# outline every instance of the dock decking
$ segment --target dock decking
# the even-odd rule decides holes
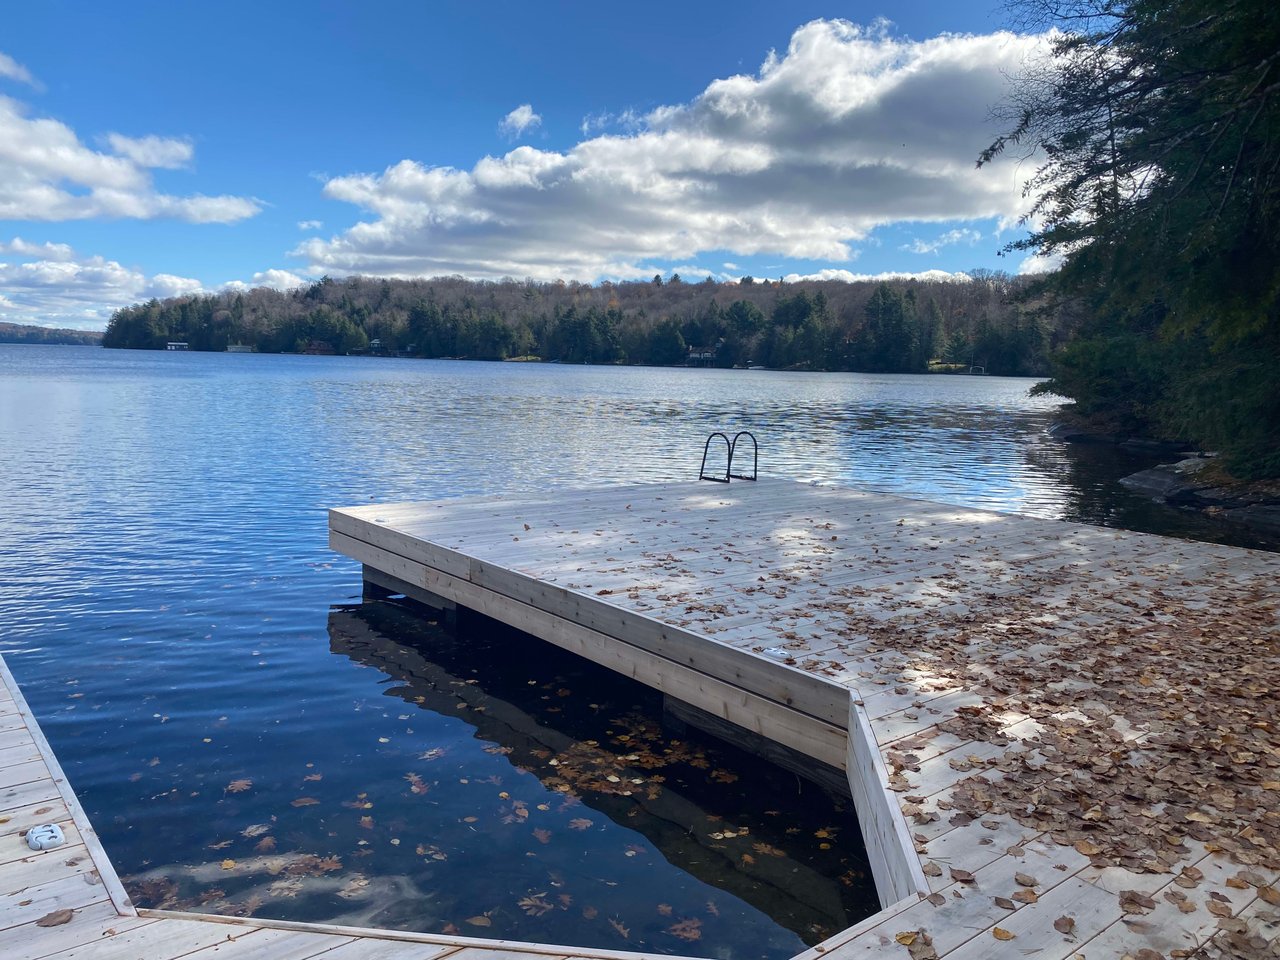
[[[1280,956],[1280,555],[777,480],[729,484],[687,483],[336,509],[330,515],[331,547],[365,564],[365,579],[426,601],[470,607],[617,670],[703,710],[846,771],[885,910],[799,957],[1025,957]]]

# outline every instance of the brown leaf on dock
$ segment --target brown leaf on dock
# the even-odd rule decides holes
[[[1016,934],[1003,928],[997,927],[992,928],[992,933],[995,939],[1003,941],[1008,941],[1016,938]]]
[[[1074,918],[1067,916],[1061,916],[1055,920],[1053,926],[1059,932],[1065,935],[1070,935],[1074,930],[1075,926],[1075,922]]]
[[[36,926],[44,928],[52,927],[66,924],[72,919],[74,911],[68,908],[62,908],[46,914],[35,921]]]
[[[972,883],[976,880],[974,874],[969,871],[958,868],[951,868],[950,873],[951,880],[961,883]]]

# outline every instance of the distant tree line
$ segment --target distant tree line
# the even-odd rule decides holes
[[[85,331],[66,329],[59,329],[5,322],[0,322],[0,343],[54,344],[59,345],[97,345],[103,340],[103,334],[96,331]]]
[[[812,282],[755,281],[687,283],[676,276],[649,281],[600,284],[472,281],[455,277],[426,280],[390,280],[354,277],[339,281],[327,278],[288,293],[265,288],[155,300],[116,311],[102,341],[109,347],[163,349],[168,341],[185,341],[192,350],[220,351],[238,343],[264,352],[365,353],[495,360],[523,357],[570,363],[733,366],[756,364],[773,368],[883,372],[926,372],[932,362],[982,367],[991,374],[1043,375],[1059,336],[1052,317],[1017,299],[1022,281],[1001,273],[976,270],[968,281]]]

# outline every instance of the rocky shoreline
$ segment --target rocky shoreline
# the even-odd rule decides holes
[[[1050,435],[1066,442],[1116,445],[1136,454],[1177,457],[1174,461],[1138,471],[1121,479],[1120,483],[1131,491],[1177,508],[1198,511],[1210,517],[1246,527],[1268,541],[1280,540],[1280,485],[1274,482],[1253,484],[1232,480],[1223,473],[1214,454],[1196,450],[1188,444],[1089,432],[1066,424],[1055,424],[1049,431]]]

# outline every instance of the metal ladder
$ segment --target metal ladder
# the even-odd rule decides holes
[[[710,434],[705,443],[699,475],[700,480],[728,483],[733,479],[756,481],[758,473],[758,444],[754,435],[747,431],[738,431],[731,440],[724,432],[717,431]],[[707,474],[707,460],[711,445],[718,437],[726,446],[726,460],[723,474]],[[744,437],[750,440],[752,448],[752,465],[750,474],[733,472],[734,459],[739,441]]]

